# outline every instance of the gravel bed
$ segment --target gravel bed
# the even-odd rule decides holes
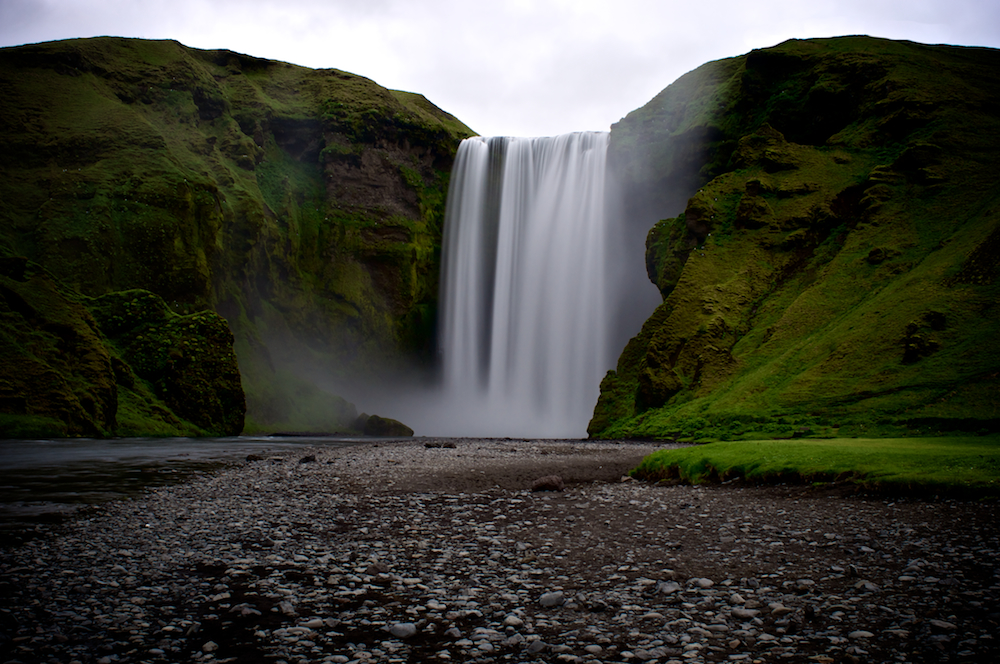
[[[0,551],[0,660],[12,662],[331,662],[748,662],[1000,662],[1000,546],[996,503],[874,498],[852,495],[840,488],[648,485],[621,478],[657,445],[614,442],[483,440],[416,440],[328,449],[250,460],[196,480],[97,508],[65,524],[42,526],[40,536]],[[566,484],[564,491],[531,492],[532,480],[557,473]]]

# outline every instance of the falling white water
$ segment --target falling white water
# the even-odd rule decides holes
[[[460,145],[452,175],[444,231],[440,337],[446,409],[434,428],[443,435],[485,436],[583,437],[598,397],[600,380],[613,361],[607,345],[605,167],[609,134],[594,132],[543,138],[469,138]]]

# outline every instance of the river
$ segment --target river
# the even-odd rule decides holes
[[[223,438],[159,438],[0,440],[0,525],[9,526],[22,522],[57,521],[85,506],[134,495],[152,487],[183,481],[199,474],[210,472],[224,464],[242,461],[250,454],[265,456],[307,447],[353,445],[369,439],[352,437],[269,436],[242,436]]]

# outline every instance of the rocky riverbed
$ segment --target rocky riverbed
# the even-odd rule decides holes
[[[263,456],[178,486],[154,489],[144,496],[95,508],[68,523],[43,528],[36,538],[2,549],[0,660],[14,662],[359,662],[991,662],[1000,660],[1000,563],[996,504],[856,496],[842,488],[650,485],[621,479],[655,445],[651,444],[496,440],[456,441],[416,440]],[[533,479],[556,473],[566,483],[565,491],[531,492]]]

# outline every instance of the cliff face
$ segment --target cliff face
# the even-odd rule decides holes
[[[161,297],[170,314],[218,311],[233,330],[251,426],[331,430],[348,426],[355,416],[354,407],[310,382],[295,365],[341,384],[431,355],[441,229],[448,176],[458,142],[473,132],[417,94],[386,90],[363,78],[333,70],[313,70],[222,51],[199,51],[174,42],[97,38],[0,49],[0,248],[6,256],[27,258],[67,289],[91,298],[139,288]],[[123,351],[121,361],[141,361]]]
[[[733,59],[710,63],[687,75],[612,128],[609,160],[620,178],[630,215],[658,219],[647,236],[647,271],[665,300],[623,351],[616,370],[607,374],[589,430],[592,436],[721,437],[997,429],[1000,418],[1000,349],[994,341],[1000,325],[998,266],[1000,246],[1000,191],[995,182],[1000,159],[1000,51],[924,45],[859,37],[789,42]]]

